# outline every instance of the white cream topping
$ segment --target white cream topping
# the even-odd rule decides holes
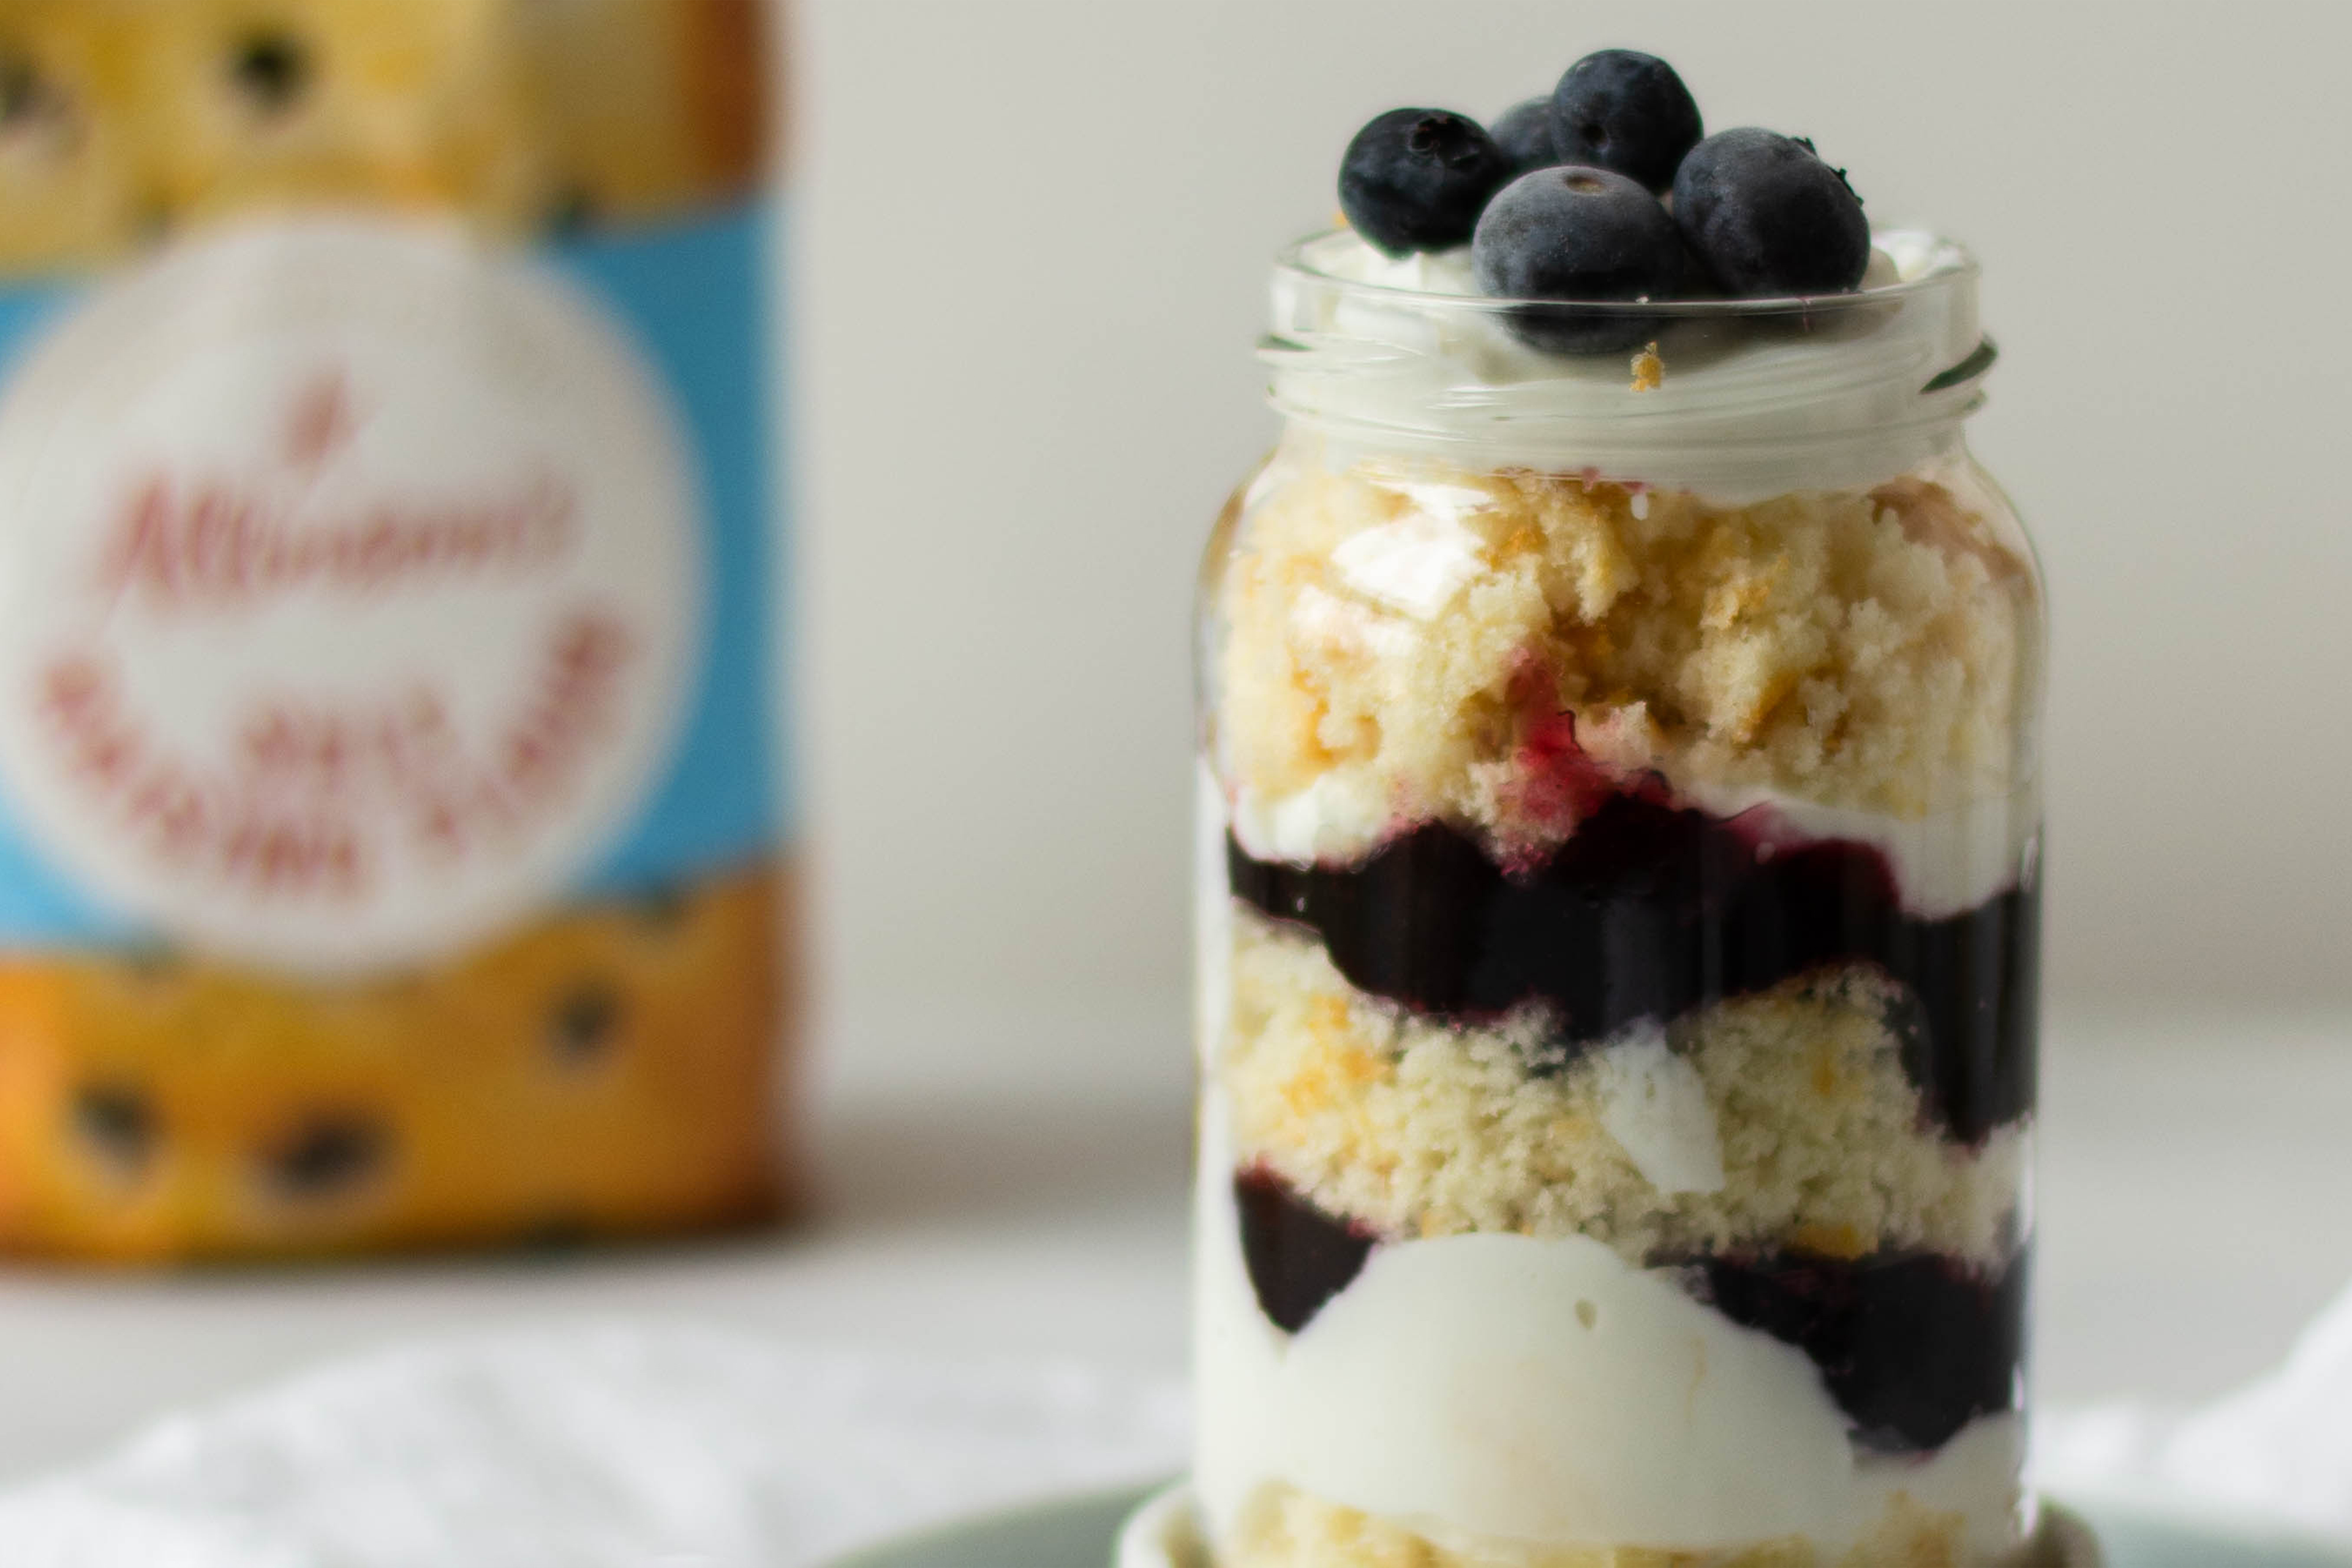
[[[1366,772],[1322,773],[1306,788],[1282,795],[1269,795],[1245,785],[1234,789],[1231,808],[1232,830],[1245,851],[1256,860],[1302,864],[1353,862],[1377,847],[1398,819],[1389,802]]]
[[[2029,786],[2013,795],[1918,818],[1826,806],[1764,788],[1727,789],[1678,779],[1670,781],[1680,799],[1723,820],[1740,816],[1768,842],[1788,849],[1828,840],[1859,843],[1878,850],[1887,860],[1905,909],[1917,917],[1933,920],[1968,911],[2020,885],[2021,868],[2034,861],[2042,817],[2038,790]],[[1345,864],[1362,858],[1396,830],[1402,820],[1394,804],[1360,774],[1326,773],[1304,790],[1276,796],[1242,785],[1232,791],[1230,809],[1234,835],[1253,858],[1268,862]]]
[[[1223,791],[1212,769],[1204,760],[1196,767],[1196,823],[1194,901],[1195,1050],[1204,1071],[1213,1069],[1222,1048],[1232,1014],[1233,902],[1227,857],[1226,812]]]
[[[1663,1194],[1713,1194],[1725,1190],[1726,1175],[1719,1127],[1704,1081],[1693,1061],[1673,1053],[1662,1025],[1638,1024],[1601,1050],[1595,1064],[1601,1100],[1601,1121],[1651,1185]]]
[[[1333,277],[1411,292],[1475,298],[1484,294],[1475,276],[1470,247],[1391,257],[1349,233],[1330,236],[1310,252],[1314,266]],[[1893,230],[1876,236],[1863,289],[1882,289],[1927,276],[1938,266],[1940,247],[1933,237],[1914,230]],[[1514,342],[1511,346],[1528,358],[1549,364],[1553,359]]]
[[[1407,626],[1365,604],[1333,594],[1311,584],[1300,589],[1293,601],[1289,618],[1301,636],[1318,644],[1360,650],[1367,656],[1390,662],[1412,658],[1421,645]],[[1396,584],[1400,590],[1429,594],[1430,586],[1425,582]]]
[[[1899,1499],[1968,1519],[1971,1561],[1996,1562],[2018,1545],[2021,1423],[2008,1415],[1978,1419],[1929,1459],[1907,1460],[1857,1454],[1818,1372],[1801,1352],[1703,1307],[1665,1273],[1635,1269],[1598,1241],[1478,1235],[1381,1247],[1358,1279],[1296,1337],[1286,1337],[1259,1311],[1241,1256],[1222,1110],[1212,1103],[1205,1121],[1197,1268],[1198,1491],[1213,1541],[1229,1535],[1280,1484],[1390,1520],[1441,1541],[1712,1552],[1801,1535],[1835,1558],[1868,1533]]]
[[[1676,780],[1677,793],[1689,803],[1718,818],[1740,817],[1768,843],[1790,849],[1824,841],[1855,842],[1875,849],[1886,859],[1906,911],[1932,921],[1963,913],[2020,886],[2021,871],[2035,861],[2042,815],[2038,787],[2026,786],[2011,796],[1979,802],[1959,809],[1916,818],[1822,805],[1766,789],[1730,790]]]
[[[1416,492],[1416,508],[1393,522],[1359,531],[1332,551],[1332,563],[1348,587],[1421,622],[1433,620],[1468,584],[1488,572],[1481,539],[1460,522],[1461,511],[1473,503],[1450,500],[1464,493],[1451,487],[1419,485],[1404,487]],[[1486,497],[1476,497],[1475,504],[1486,504]],[[1451,492],[1434,498],[1425,492]]]
[[[1822,307],[1803,331],[1789,321],[1759,326],[1730,306],[1705,318],[1663,322],[1657,334],[1664,384],[1636,392],[1631,353],[1582,356],[1548,354],[1522,343],[1477,289],[1467,249],[1391,258],[1346,230],[1307,242],[1275,278],[1273,333],[1266,350],[1278,408],[1385,452],[1419,447],[1474,467],[1526,467],[1692,491],[1720,504],[1746,504],[1800,489],[1864,488],[1892,478],[1952,445],[1958,423],[1978,397],[1973,384],[1928,393],[1928,384],[1980,346],[1972,264],[1959,247],[1916,230],[1881,231],[1864,295]]]

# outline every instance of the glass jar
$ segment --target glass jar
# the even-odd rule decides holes
[[[1206,1534],[1223,1568],[1377,1563],[1979,1564],[2016,1558],[2037,1525],[2020,1485],[2037,1008],[2042,591],[2027,538],[1962,439],[1995,354],[1978,325],[1974,261],[1932,235],[1885,232],[1865,290],[1832,299],[1565,307],[1476,299],[1442,258],[1388,263],[1344,232],[1307,242],[1280,259],[1266,357],[1286,434],[1215,530],[1203,580],[1197,1490]]]

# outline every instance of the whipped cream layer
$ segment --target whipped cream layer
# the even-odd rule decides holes
[[[1659,385],[1638,391],[1629,355],[1562,356],[1534,350],[1509,332],[1507,305],[1478,294],[1467,249],[1393,259],[1344,229],[1304,243],[1277,268],[1265,358],[1273,369],[1273,399],[1282,412],[1383,452],[1419,447],[1474,467],[1520,467],[1689,491],[1718,504],[1742,505],[1801,489],[1865,488],[1898,475],[1954,444],[1958,421],[1975,406],[1989,357],[1978,318],[1973,259],[1958,246],[1917,230],[1881,230],[1864,290],[1798,308],[1742,300],[1658,306]]]
[[[1228,805],[1225,793],[1206,760],[1196,763],[1194,829],[1194,1026],[1196,1056],[1203,1072],[1213,1072],[1230,1026],[1233,994],[1234,902],[1227,863]]]
[[[2037,788],[1918,819],[1823,805],[1765,788],[1725,788],[1699,781],[1669,780],[1678,799],[1723,821],[1736,820],[1758,838],[1786,849],[1831,840],[1867,846],[1885,857],[1906,910],[1921,919],[1937,920],[1971,910],[2032,877],[2042,815]],[[1307,789],[1274,797],[1242,784],[1227,793],[1233,835],[1246,853],[1258,860],[1299,865],[1344,865],[1359,861],[1411,824],[1356,774],[1327,773]]]
[[[1669,1274],[1637,1269],[1592,1239],[1475,1235],[1385,1247],[1303,1332],[1286,1338],[1258,1310],[1244,1263],[1229,1183],[1230,1139],[1213,1104],[1206,1116],[1200,1201],[1196,1362],[1201,1431],[1196,1484],[1213,1540],[1225,1538],[1279,1485],[1397,1521],[1444,1545],[1611,1546],[1712,1552],[1800,1535],[1832,1558],[1867,1537],[1899,1502],[1966,1518],[1969,1562],[1998,1563],[2019,1546],[2021,1423],[2011,1415],[1980,1417],[1927,1461],[1858,1455],[1818,1372],[1801,1352],[1723,1317],[1692,1299]]]

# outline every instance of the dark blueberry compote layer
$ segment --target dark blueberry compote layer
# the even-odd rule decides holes
[[[1361,1272],[1378,1239],[1370,1230],[1328,1215],[1299,1196],[1278,1177],[1259,1168],[1237,1173],[1234,1184],[1243,1254],[1259,1305],[1268,1319],[1287,1333],[1300,1331]]]
[[[1979,1416],[2014,1408],[2023,1361],[2028,1261],[2022,1253],[2000,1278],[1987,1279],[1957,1261],[1926,1254],[1879,1255],[1855,1259],[1777,1254],[1704,1258],[1680,1268],[1688,1290],[1731,1321],[1797,1348],[1814,1363],[1861,1447],[1885,1453],[1932,1453]],[[1238,1172],[1234,1183],[1244,1259],[1262,1311],[1285,1332],[1299,1332],[1360,1276],[1379,1241],[1368,1229],[1318,1209],[1263,1168]]]
[[[1311,928],[1354,987],[1461,1023],[1488,1020],[1533,1003],[1556,1015],[1552,1066],[1642,1020],[1668,1022],[1713,1001],[1754,994],[1833,964],[1872,963],[1903,987],[1904,1063],[1934,1119],[1971,1146],[2032,1108],[2036,1074],[2039,890],[2028,885],[1950,918],[1927,921],[1905,911],[1886,858],[1873,847],[1842,841],[1779,846],[1729,822],[1642,792],[1609,795],[1556,852],[1525,869],[1498,868],[1474,837],[1439,823],[1414,828],[1350,867],[1303,867],[1259,861],[1229,839],[1229,868],[1234,895],[1273,919]]]
[[[1937,1450],[1974,1418],[2016,1407],[2023,1360],[2029,1258],[2021,1253],[2000,1279],[1984,1279],[1952,1259],[1912,1253],[1844,1260],[1794,1255],[1706,1259],[1689,1267],[1695,1291],[1729,1319],[1801,1349],[1820,1369],[1835,1401],[1853,1423],[1855,1441],[1875,1450],[1900,1454]]]

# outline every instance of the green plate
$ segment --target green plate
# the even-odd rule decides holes
[[[1114,1544],[1125,1519],[1164,1485],[1113,1494],[1066,1500],[1018,1510],[921,1533],[843,1559],[834,1568],[1110,1568]]]
[[[1155,1489],[1040,1505],[918,1535],[845,1559],[835,1568],[1108,1568],[1120,1524]],[[2109,1568],[2352,1568],[2352,1551],[2278,1532],[2163,1517],[2134,1503],[2075,1501],[2069,1507],[2092,1523],[2101,1537]]]
[[[2111,1568],[2352,1568],[2352,1548],[2260,1522],[2200,1518],[2147,1500],[2069,1497],[2066,1506],[2095,1527]]]

